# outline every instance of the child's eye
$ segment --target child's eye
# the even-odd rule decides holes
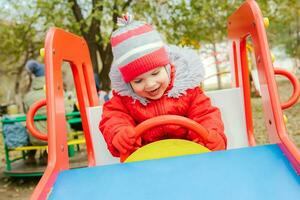
[[[151,74],[154,75],[154,76],[158,74],[159,74],[160,71],[156,71]]]
[[[133,81],[135,82],[133,83],[136,83],[137,84],[142,82],[142,79],[138,79]]]

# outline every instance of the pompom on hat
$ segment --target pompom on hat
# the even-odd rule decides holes
[[[118,68],[122,76],[123,80],[127,83],[134,79],[136,77],[157,67],[164,66],[170,63],[168,54],[165,48],[165,45],[159,33],[150,25],[144,22],[138,21],[134,21],[132,15],[127,14],[122,18],[118,18],[117,24],[121,27],[112,33],[111,42],[112,50],[114,58],[112,68]]]
[[[35,77],[40,77],[45,75],[45,69],[44,64],[42,64],[34,60],[30,60],[26,62],[25,66],[27,70],[31,73],[35,75]]]

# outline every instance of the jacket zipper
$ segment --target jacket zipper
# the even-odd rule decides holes
[[[165,115],[165,113],[166,115],[165,110],[163,106],[163,104],[160,100],[156,102],[155,103],[155,110],[154,108],[156,116]],[[168,136],[164,130],[163,125],[161,128],[163,132],[164,133],[166,138],[168,138]]]

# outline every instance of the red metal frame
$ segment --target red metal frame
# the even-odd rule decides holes
[[[261,12],[257,4],[254,0],[246,0],[237,11],[230,16],[228,20],[228,38],[232,44],[234,64],[235,76],[236,80],[235,81],[236,87],[242,87],[243,89],[248,137],[250,145],[255,144],[253,134],[252,115],[250,99],[249,74],[248,70],[246,48],[246,41],[247,37],[251,37],[253,42],[254,49],[262,96],[263,107],[270,140],[271,143],[279,143],[282,149],[286,154],[298,174],[300,174],[300,153],[296,146],[291,141],[288,136],[284,121],[281,107],[277,90],[277,87],[274,76],[274,72],[265,29]]]
[[[55,28],[51,28],[48,32],[45,41],[45,55],[46,77],[46,104],[51,106],[47,106],[47,120],[48,132],[47,136],[48,140],[48,164],[43,176],[32,194],[31,199],[46,199],[55,181],[57,176],[60,171],[69,169],[69,164],[67,140],[67,135],[63,92],[62,69],[62,64],[64,60],[70,63],[74,79],[75,86],[80,109],[81,116],[86,143],[88,156],[88,166],[94,166],[95,164],[94,151],[89,127],[86,108],[91,107],[98,106],[98,100],[91,62],[88,47],[84,39],[61,29]],[[32,111],[31,115],[35,113]]]

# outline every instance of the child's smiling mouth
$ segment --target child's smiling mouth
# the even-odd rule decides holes
[[[159,91],[161,87],[159,85],[159,87],[153,90],[149,91],[148,92],[149,95],[154,96],[158,95],[159,93]]]

